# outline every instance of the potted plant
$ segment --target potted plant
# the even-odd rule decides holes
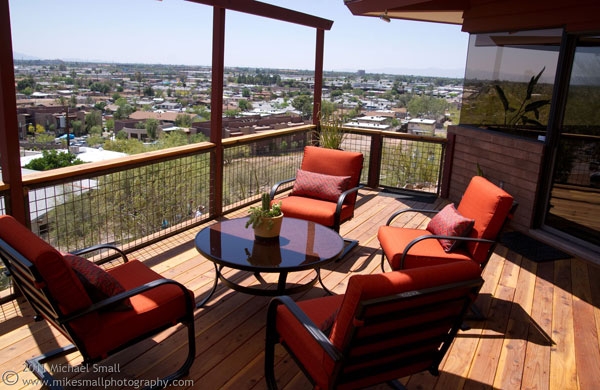
[[[250,217],[246,223],[246,229],[251,225],[254,230],[256,238],[273,238],[278,237],[280,233],[283,216],[281,209],[281,203],[270,205],[270,199],[269,194],[265,193],[262,196],[262,206],[252,207],[249,210]]]
[[[321,116],[321,121],[320,130],[317,134],[318,140],[318,145],[325,148],[341,150],[342,143],[346,135],[342,129],[343,123],[342,118],[332,115],[330,116]]]

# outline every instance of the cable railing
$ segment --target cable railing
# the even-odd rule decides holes
[[[116,159],[80,165],[27,175],[23,177],[26,205],[31,231],[61,251],[70,251],[98,244],[114,244],[128,253],[206,222],[218,215],[211,215],[212,203],[211,190],[220,185],[223,189],[222,210],[227,213],[253,203],[275,183],[295,176],[301,164],[304,146],[311,144],[316,126],[307,125],[297,127],[229,138],[222,141],[224,159],[222,183],[216,183],[211,165],[217,145],[207,142],[134,155]],[[380,186],[439,193],[446,142],[443,138],[415,136],[400,133],[344,128],[346,134],[342,146],[343,150],[362,152],[365,158],[361,182],[375,188]],[[0,214],[7,214],[8,185],[3,185],[0,189]],[[5,277],[1,286],[0,299],[13,296]],[[106,258],[109,252],[99,255]]]
[[[439,194],[441,186],[446,145],[446,138],[416,135],[386,131],[367,130],[352,128],[343,128],[346,135],[342,144],[342,149],[364,153],[365,159],[361,181],[371,187],[387,187],[395,189],[415,190],[421,192]]]

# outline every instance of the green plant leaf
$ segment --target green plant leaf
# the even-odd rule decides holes
[[[524,124],[530,124],[535,125],[541,127],[545,127],[543,124],[536,120],[530,119],[524,116],[521,118]]]
[[[532,102],[525,106],[525,112],[530,112],[538,109],[546,105],[550,104],[550,100],[537,100],[539,101]]]
[[[502,88],[498,85],[494,85],[494,87],[504,107],[505,112],[506,111],[510,111],[511,109],[509,105],[509,103]]]
[[[545,67],[544,66],[540,72],[539,72],[537,76],[532,76],[528,85],[527,92],[527,94],[525,100],[529,100],[531,97],[535,86],[538,82],[545,69]]]

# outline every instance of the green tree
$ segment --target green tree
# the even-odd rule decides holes
[[[115,102],[121,98],[121,95],[117,92],[116,92],[112,95],[112,99],[114,103]]]
[[[102,133],[102,127],[99,125],[95,125],[90,128],[89,134],[91,135],[100,136]]]
[[[184,114],[177,114],[176,119],[175,123],[177,125],[175,126],[188,128],[192,126],[192,120],[193,120],[192,116]]]
[[[113,131],[114,127],[114,119],[110,119],[106,121],[106,129],[109,131]]]
[[[42,151],[42,157],[31,160],[28,164],[25,165],[25,168],[40,171],[44,171],[64,167],[75,165],[83,164],[83,161],[79,160],[75,155],[68,152],[59,152],[55,150],[50,151]]]
[[[155,93],[152,87],[148,85],[148,86],[145,87],[143,91],[145,97],[146,96],[154,96]]]
[[[21,92],[25,95],[29,97],[33,92],[32,88],[31,87],[28,87],[24,88]]]
[[[247,88],[243,88],[242,91],[242,96],[246,98],[250,98],[250,90]]]
[[[251,103],[248,100],[244,99],[240,99],[238,102],[238,106],[241,111],[248,111],[252,109],[253,107]]]
[[[445,99],[436,98],[429,96],[414,96],[408,103],[407,108],[410,113],[413,117],[419,116],[428,117],[435,119],[444,114],[449,105]]]
[[[305,118],[310,118],[312,115],[313,106],[312,102],[312,98],[308,95],[300,95],[292,100],[292,105],[296,110],[300,111],[302,116]]]
[[[86,115],[85,118],[85,122],[86,132],[89,133],[91,128],[95,126],[101,127],[102,125],[102,116],[101,112],[97,110],[93,110],[93,111]]]
[[[100,111],[104,111],[104,110],[107,105],[105,102],[97,102],[94,106],[95,109]]]
[[[124,140],[128,138],[127,134],[124,130],[120,130],[116,135],[116,139],[119,140]]]
[[[89,147],[94,147],[103,144],[105,140],[104,139],[104,138],[98,135],[91,135],[91,136],[87,138],[86,142]]]
[[[145,127],[148,137],[152,139],[152,140],[156,139],[158,131],[159,125],[159,124],[158,120],[151,118],[146,120]]]
[[[17,84],[17,90],[22,92],[23,91],[27,88],[31,89],[29,90],[34,90],[36,85],[36,83],[32,76],[28,76],[23,79],[18,81]]]
[[[332,116],[336,110],[337,108],[336,104],[332,102],[324,100],[322,100],[321,103],[321,113],[323,117],[328,118]]]
[[[80,136],[84,134],[84,128],[81,121],[77,120],[70,122],[71,126],[72,133],[76,136]]]
[[[222,113],[227,117],[236,117],[239,113],[240,112],[239,110],[231,109],[230,110],[226,110]]]

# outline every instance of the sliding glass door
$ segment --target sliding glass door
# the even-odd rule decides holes
[[[587,36],[578,38],[575,52],[563,121],[558,136],[557,150],[552,173],[552,180],[544,222],[544,226],[570,236],[577,241],[582,241],[600,247],[600,36]]]

